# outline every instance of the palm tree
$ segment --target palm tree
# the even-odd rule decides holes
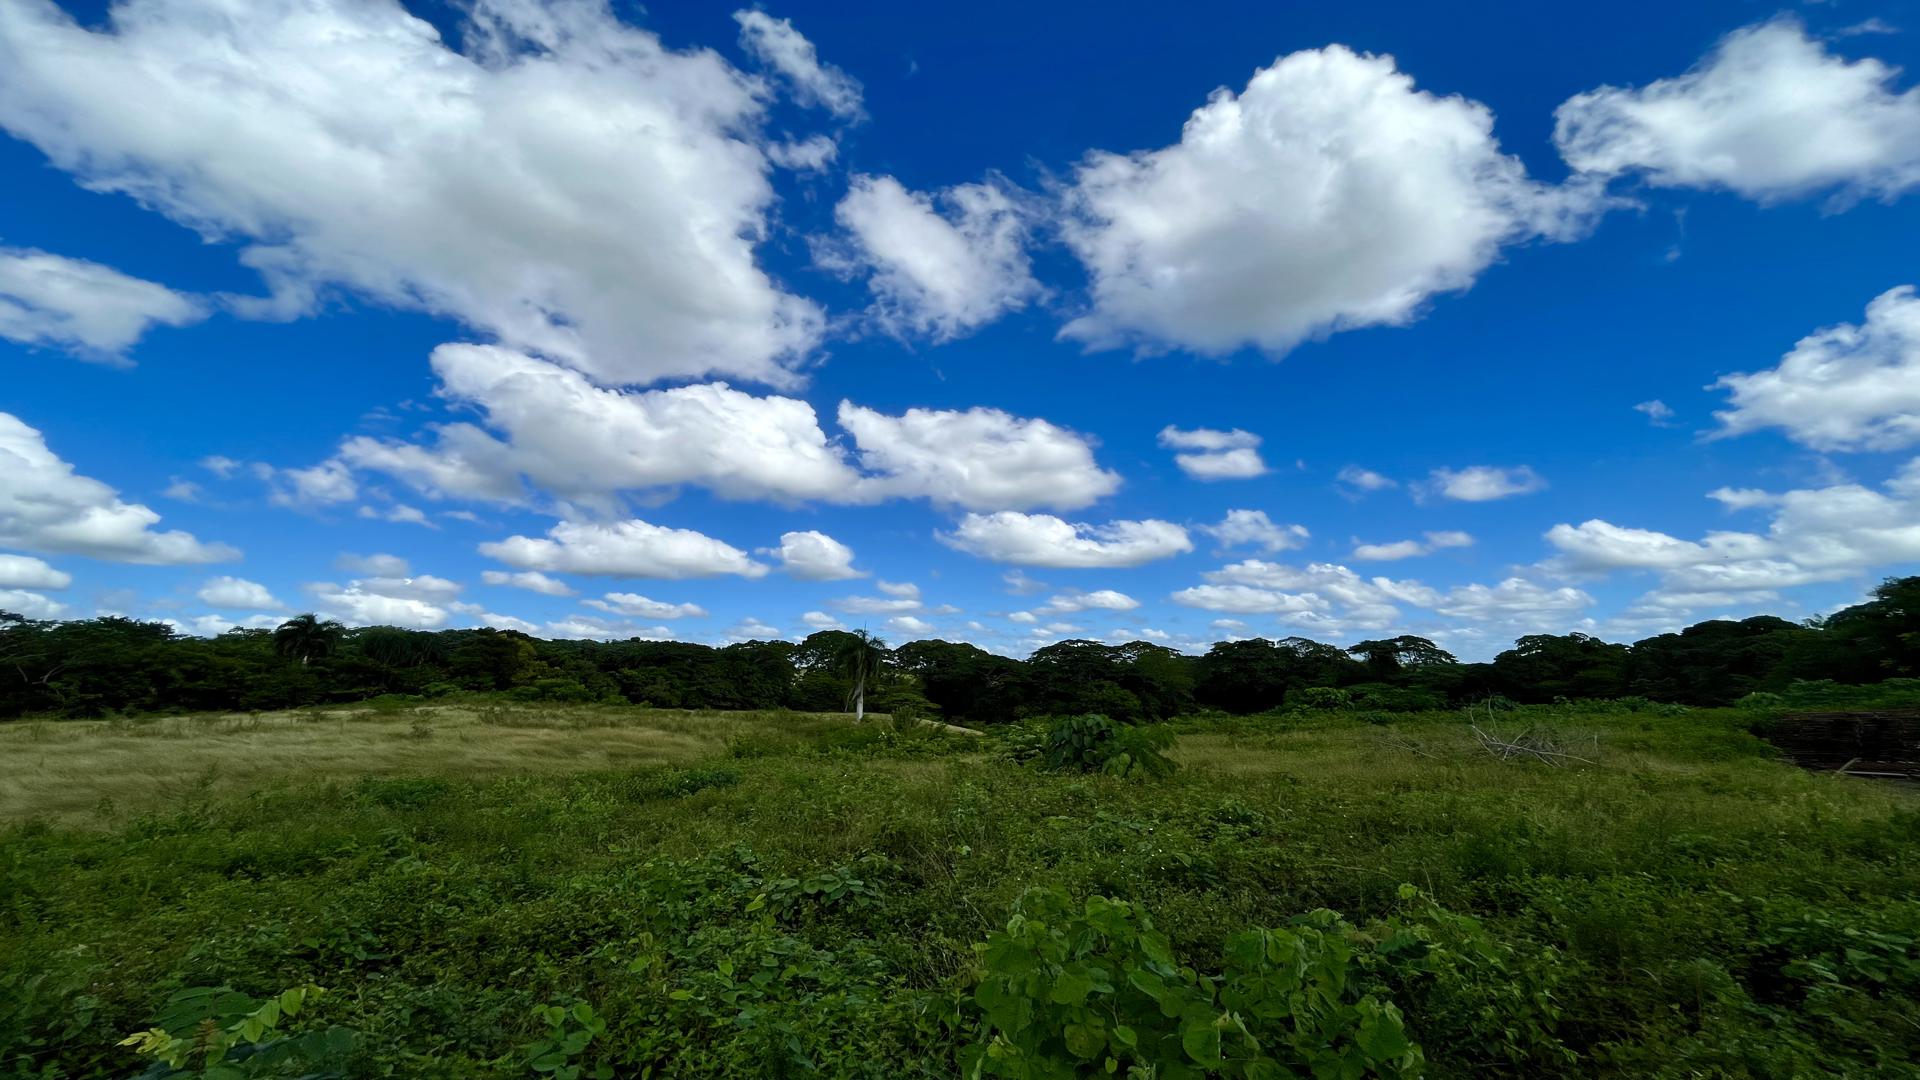
[[[322,620],[312,612],[297,616],[280,625],[273,633],[273,644],[276,654],[289,658],[297,658],[304,667],[314,657],[325,657],[333,652],[346,633],[345,625],[333,620]]]
[[[864,720],[865,693],[869,682],[881,672],[888,649],[885,642],[863,629],[846,633],[834,658],[834,665],[853,682],[850,699],[857,722]]]

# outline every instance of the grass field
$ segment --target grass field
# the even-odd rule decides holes
[[[40,820],[70,825],[109,825],[198,798],[248,792],[276,782],[416,775],[467,777],[571,773],[683,763],[726,753],[729,741],[748,735],[804,740],[846,725],[851,716],[702,712],[472,703],[388,709],[349,707],[284,712],[190,716],[108,721],[31,721],[0,725],[0,822]]]
[[[1488,756],[1459,715],[1428,715],[1382,725],[1342,714],[1182,722],[1167,779],[1047,773],[1005,759],[1000,743],[823,716],[469,706],[0,727],[0,1076],[127,1077],[143,1064],[118,1038],[149,1025],[171,992],[225,985],[258,997],[311,982],[328,994],[292,1026],[351,1029],[340,1076],[521,1077],[569,1030],[593,1035],[566,1063],[622,1076],[956,1076],[982,1038],[987,942],[1034,885],[1137,902],[1186,966],[1220,972],[1231,936],[1327,907],[1345,915],[1354,986],[1395,1001],[1426,1065],[1390,1075],[1915,1076],[1920,1041],[1920,802],[1910,790],[1809,774],[1779,762],[1734,713],[1647,714],[1559,707],[1503,718],[1504,725],[1548,724],[1579,761],[1561,768]],[[1071,1068],[988,1059],[988,1075],[1104,1075],[1104,1051]],[[1400,960],[1389,926],[1413,925],[1423,960]],[[1064,1008],[1057,983],[1045,984],[1033,1023]],[[1109,935],[1079,938],[1094,961],[1120,948]],[[586,1002],[588,1019],[534,1011]],[[1225,1062],[1205,1075],[1263,1075]],[[1072,1047],[1084,1028],[1045,1044]]]

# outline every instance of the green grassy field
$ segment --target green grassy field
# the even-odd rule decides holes
[[[1663,715],[1560,707],[1501,717],[1503,729],[1546,723],[1577,761],[1560,768],[1490,757],[1459,715],[1425,715],[1383,725],[1345,714],[1182,722],[1167,779],[1050,773],[1006,759],[998,740],[823,716],[477,706],[0,726],[0,1076],[133,1077],[146,1066],[119,1038],[149,1026],[173,992],[222,985],[258,997],[313,983],[327,992],[286,1030],[349,1029],[337,1075],[412,1077],[588,1076],[957,1076],[988,1041],[1005,950],[978,953],[1035,886],[1132,902],[1198,973],[1233,971],[1231,937],[1327,907],[1344,915],[1329,963],[1353,952],[1349,982],[1249,1002],[1236,1012],[1292,1039],[1329,1001],[1392,1000],[1425,1061],[1393,1075],[1920,1076],[1920,800],[1909,790],[1809,774],[1779,762],[1734,713]],[[1089,963],[1129,964],[1118,930],[1092,931],[1031,897],[1016,931],[1059,927],[1072,962],[1035,977],[1034,1032],[1059,1014],[1082,1026],[1033,1043],[1054,1057],[988,1057],[986,1075],[1105,1076],[1107,1050],[1073,1064],[1090,1008],[1130,992],[1061,990]],[[1210,1044],[1156,1075],[1285,1076],[1205,1056],[1239,1031],[1222,1019]],[[558,1067],[550,1053],[570,1033],[594,1036]],[[285,1076],[262,1058],[235,1075]]]

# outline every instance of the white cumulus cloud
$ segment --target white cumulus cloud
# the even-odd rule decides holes
[[[389,625],[412,629],[438,629],[446,624],[450,616],[447,604],[458,591],[429,586],[421,589],[413,584],[420,579],[375,579],[353,580],[344,586],[333,583],[318,583],[308,586],[307,590],[324,615],[356,626]],[[429,583],[452,585],[442,579],[427,577]]]
[[[1046,508],[1067,510],[1081,508],[1119,489],[1120,476],[1097,465],[1088,438],[1041,419],[1019,418],[997,409],[941,410],[911,408],[897,418],[845,402],[839,407],[839,424],[852,433],[859,447],[861,465],[873,475],[861,482],[864,497],[925,497],[937,503],[975,510]]]
[[[822,250],[822,262],[831,267],[866,271],[875,302],[873,315],[882,327],[899,336],[925,336],[937,341],[949,341],[1033,301],[1044,291],[1032,275],[1025,250],[1026,216],[1014,198],[994,184],[962,184],[932,196],[910,191],[891,176],[856,175],[834,214],[848,236],[847,244]]]
[[[0,612],[6,612],[32,619],[47,620],[58,619],[66,613],[67,606],[40,593],[22,589],[0,588]]]
[[[28,556],[0,553],[0,588],[17,589],[64,589],[72,585],[72,576],[68,573],[57,569],[42,560]]]
[[[200,600],[215,608],[255,612],[279,610],[285,607],[265,585],[233,576],[220,576],[209,580],[195,593]]]
[[[1398,487],[1398,482],[1379,473],[1356,465],[1347,465],[1340,470],[1336,478],[1339,483],[1357,493],[1368,493]]]
[[[1203,481],[1257,477],[1267,472],[1267,465],[1256,450],[1262,441],[1260,437],[1240,429],[1225,431],[1204,428],[1181,429],[1169,424],[1158,435],[1159,445],[1183,451],[1175,456],[1176,463],[1187,475]]]
[[[1920,183],[1920,89],[1893,90],[1897,69],[1871,58],[1850,62],[1809,37],[1800,22],[1787,17],[1733,32],[1689,72],[1635,89],[1607,86],[1572,97],[1558,109],[1555,139],[1563,157],[1577,170],[1604,176],[1635,171],[1660,186],[1726,189],[1765,203],[1832,188],[1848,196],[1893,197]]]
[[[282,470],[287,479],[309,476],[315,494],[351,498],[332,481],[351,467],[394,475],[430,498],[458,498],[511,503],[525,501],[523,477],[556,498],[606,507],[620,491],[669,492],[680,485],[697,485],[732,499],[869,503],[889,498],[923,498],[968,509],[1080,508],[1119,488],[1119,476],[1098,466],[1090,439],[1039,418],[1021,418],[996,409],[911,409],[896,417],[843,401],[836,417],[857,448],[858,468],[822,428],[811,404],[793,397],[752,395],[717,382],[638,392],[604,388],[562,366],[501,346],[445,345],[432,353],[443,396],[481,409],[488,428],[465,422],[436,425],[431,444],[357,436],[343,442],[337,458],[308,470]]]
[[[116,361],[153,325],[183,326],[204,318],[207,310],[199,301],[164,286],[126,275],[107,266],[33,250],[0,247],[0,337],[27,345],[48,346],[70,351],[84,359]]]
[[[573,596],[574,590],[564,582],[536,571],[509,572],[496,570],[484,570],[481,575],[482,584],[518,588],[550,596]]]
[[[1806,446],[1823,451],[1892,450],[1920,443],[1920,298],[1911,285],[1891,289],[1868,303],[1864,323],[1826,327],[1804,338],[1772,370],[1724,376],[1711,388],[1728,390],[1731,408],[1714,413],[1722,424],[1716,435],[1733,436],[1773,427]]]
[[[1362,561],[1390,561],[1426,555],[1440,549],[1467,547],[1474,543],[1473,537],[1465,532],[1453,531],[1426,532],[1424,540],[1406,540],[1375,544],[1360,544],[1355,547],[1351,558]]]
[[[236,560],[240,552],[222,543],[204,543],[185,531],[153,531],[161,516],[144,505],[122,501],[113,487],[76,473],[72,465],[53,454],[40,432],[9,413],[0,412],[0,546],[47,552],[74,554],[110,561],[149,564],[192,564]]]
[[[1449,499],[1474,502],[1489,501],[1537,492],[1547,487],[1546,481],[1529,466],[1503,467],[1478,465],[1457,469],[1440,468],[1432,471],[1425,490]]]
[[[479,545],[480,553],[520,569],[641,578],[685,579],[727,574],[745,577],[762,577],[768,569],[741,550],[697,531],[656,525],[635,518],[611,523],[559,522],[542,539],[518,535]]]
[[[654,619],[673,619],[687,617],[703,617],[708,614],[706,609],[692,602],[672,603],[655,600],[635,593],[609,592],[600,600],[590,599],[583,602],[588,606],[603,611],[626,616]]]
[[[1125,155],[1094,151],[1080,166],[1068,191],[1064,237],[1092,277],[1091,307],[1062,332],[1097,348],[1133,345],[1148,351],[1178,347],[1220,355],[1249,344],[1278,354],[1313,336],[1357,327],[1409,324],[1433,295],[1464,289],[1510,244],[1535,236],[1573,236],[1598,204],[1590,189],[1557,189],[1532,182],[1520,161],[1499,151],[1490,110],[1474,101],[1420,92],[1390,57],[1362,55],[1339,45],[1293,53],[1258,71],[1239,95],[1223,87],[1189,117],[1177,145]]]
[[[431,362],[447,398],[479,407],[504,440],[468,423],[440,426],[431,449],[362,436],[345,442],[340,457],[353,465],[393,473],[429,494],[513,500],[519,495],[523,475],[545,490],[567,498],[591,497],[616,491],[698,484],[730,498],[827,499],[849,490],[858,479],[837,448],[830,445],[810,404],[790,397],[751,395],[718,382],[638,392],[598,387],[576,372],[515,350],[493,346],[451,344],[434,349]]]
[[[1302,547],[1309,541],[1311,535],[1305,527],[1297,524],[1283,526],[1272,521],[1265,511],[1246,509],[1230,509],[1219,523],[1200,527],[1200,531],[1210,534],[1225,547],[1253,546],[1268,552],[1276,552]]]
[[[782,570],[795,578],[814,581],[841,580],[865,576],[851,566],[855,554],[848,546],[821,532],[814,530],[784,532],[778,548],[766,549],[761,552],[779,559]]]
[[[671,51],[654,35],[618,21],[606,4],[481,0],[464,6],[463,53],[395,0],[122,0],[96,28],[81,25],[48,0],[22,0],[0,7],[0,124],[93,190],[125,194],[212,239],[245,242],[241,260],[265,278],[271,299],[229,302],[248,315],[291,316],[316,308],[335,289],[456,318],[507,343],[556,357],[609,382],[641,382],[715,372],[781,384],[818,338],[824,321],[816,306],[777,287],[754,259],[774,197],[760,140],[765,85],[707,50]]]
[[[760,10],[742,10],[734,13],[733,19],[739,24],[741,46],[789,83],[801,104],[818,105],[841,117],[856,119],[862,115],[862,91],[859,83],[840,69],[820,62],[815,46],[797,30],[788,19],[777,19]]]
[[[1556,525],[1545,536],[1560,554],[1548,566],[1578,574],[1644,570],[1658,573],[1665,589],[1672,592],[1717,593],[1764,591],[1859,577],[1889,566],[1920,561],[1920,461],[1911,462],[1879,490],[1851,482],[1775,493],[1723,489],[1710,494],[1733,512],[1764,512],[1770,517],[1764,531],[1718,530],[1693,540],[1650,529],[1618,525],[1602,520]]]
[[[1071,523],[1051,515],[1004,511],[988,515],[966,514],[952,532],[937,534],[950,547],[990,560],[1024,565],[1068,568],[1129,567],[1191,551],[1194,547],[1184,527],[1159,520],[1119,520],[1099,525]]]

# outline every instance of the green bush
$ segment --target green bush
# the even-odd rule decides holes
[[[595,696],[587,687],[577,680],[564,678],[544,678],[511,690],[509,696],[516,700],[573,703],[583,703],[593,700]]]
[[[546,1004],[534,1007],[533,1015],[546,1029],[543,1038],[525,1048],[528,1063],[533,1072],[557,1080],[610,1080],[615,1075],[611,1065],[601,1061],[589,1068],[585,1060],[590,1044],[606,1035],[607,1023],[586,1001],[570,1005]]]
[[[1049,770],[1072,772],[1103,772],[1114,775],[1163,777],[1173,773],[1177,765],[1162,753],[1175,740],[1172,731],[1167,728],[1117,724],[1103,714],[1089,714],[1057,719],[1047,729],[1043,761]]]
[[[1417,1077],[1424,1057],[1408,1035],[1403,1017],[1358,954],[1378,947],[1332,911],[1316,911],[1280,927],[1239,933],[1226,943],[1224,970],[1212,977],[1177,963],[1167,939],[1155,931],[1143,908],[1096,895],[1077,908],[1059,890],[1035,889],[1024,894],[1006,928],[975,947],[983,971],[972,1001],[980,1016],[979,1035],[961,1056],[968,1076],[1031,1080],[1101,1074],[1164,1078],[1215,1076],[1270,1080],[1305,1074],[1317,1077]]]
[[[1410,712],[1440,710],[1447,707],[1446,695],[1435,691],[1377,683],[1355,685],[1345,689],[1351,708],[1395,712]]]
[[[283,1033],[280,1028],[325,994],[318,986],[300,986],[260,1001],[226,987],[195,987],[176,992],[168,1000],[152,1028],[126,1037],[120,1044],[155,1062],[139,1080],[198,1077],[207,1080],[240,1080],[299,1076],[306,1080],[323,1080],[345,1076],[334,1067],[341,1065],[354,1045],[353,1033],[339,1028],[312,1031],[296,1036]]]
[[[1291,694],[1289,703],[1303,708],[1325,710],[1345,709],[1352,705],[1351,695],[1344,689],[1333,687],[1308,687]]]

